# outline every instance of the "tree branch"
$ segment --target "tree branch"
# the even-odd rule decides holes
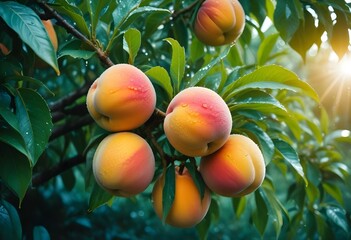
[[[93,49],[97,54],[100,60],[108,66],[113,66],[114,64],[108,56],[103,52],[101,48],[97,46],[73,26],[70,24],[50,6],[45,2],[41,1],[39,1],[39,6],[48,14],[57,20],[59,25],[63,27],[70,33],[74,36],[81,40]]]
[[[32,187],[36,187],[63,173],[64,172],[69,169],[75,166],[85,162],[85,157],[81,155],[78,155],[73,157],[66,160],[60,162],[52,167],[41,172],[35,174],[32,178]]]

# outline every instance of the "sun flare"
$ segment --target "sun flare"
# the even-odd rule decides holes
[[[341,59],[341,61],[336,64],[336,73],[340,79],[340,80],[345,81],[351,81],[351,57],[348,55]]]

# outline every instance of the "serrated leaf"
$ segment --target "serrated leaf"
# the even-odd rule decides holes
[[[181,82],[183,78],[185,70],[185,51],[183,47],[181,47],[178,41],[174,39],[170,38],[166,38],[165,40],[172,46],[172,54],[170,70],[170,74],[173,84],[174,95],[178,93],[180,89]]]
[[[200,81],[200,80],[204,78],[209,71],[227,56],[230,51],[232,47],[233,46],[227,46],[219,55],[219,56],[214,59],[207,64],[205,65],[207,66],[203,67],[196,72],[192,78],[189,84],[189,86],[196,86]]]
[[[53,124],[52,124],[50,111],[47,104],[43,98],[36,92],[30,89],[21,88],[17,90],[17,94],[15,97],[16,115],[18,123],[18,132],[20,132],[23,138],[30,156],[31,166],[35,165],[39,157],[45,149],[52,131]]]
[[[5,2],[0,2],[0,15],[9,27],[13,29],[26,44],[41,58],[51,66],[53,67],[57,74],[59,74],[59,69],[55,50],[47,32],[45,28],[38,15],[30,8],[17,2],[11,1]]]
[[[176,186],[175,179],[175,171],[174,166],[172,163],[166,170],[164,178],[164,184],[162,194],[162,219],[163,223],[164,223],[172,207],[175,196],[175,190]]]
[[[24,197],[32,178],[32,170],[29,161],[27,157],[8,145],[0,142],[0,152],[2,156],[0,159],[0,178],[18,197],[21,203]]]
[[[304,181],[306,186],[308,185],[308,182],[305,175],[299,158],[295,150],[286,142],[282,140],[278,139],[273,139],[274,144],[276,148],[281,155],[293,168]]]
[[[146,71],[145,74],[152,79],[154,83],[155,83],[161,87],[165,90],[168,96],[169,100],[173,98],[173,88],[171,83],[171,79],[168,73],[164,68],[159,66],[155,66]]]
[[[134,61],[137,54],[140,48],[141,44],[141,32],[134,28],[130,28],[132,29],[128,29],[124,34],[123,43],[123,48],[129,55],[128,63],[130,64],[134,64]]]
[[[35,226],[33,229],[33,240],[50,240],[50,236],[47,230],[44,226]]]
[[[250,89],[284,89],[289,90],[295,92],[299,92],[304,94],[310,97],[315,101],[319,101],[318,95],[310,85],[303,81],[293,72],[287,69],[277,65],[269,65],[261,67],[250,73],[241,77],[232,83],[227,86],[223,95],[225,101],[229,102],[231,98],[242,91]]]
[[[93,211],[97,208],[105,204],[106,204],[114,198],[114,196],[103,189],[95,182],[94,183],[92,190],[90,194],[88,206],[88,212],[92,212]]]
[[[6,201],[4,200],[0,200],[0,224],[1,228],[0,233],[0,239],[9,239],[18,240],[22,239],[22,228],[19,216],[17,212],[16,208]]]

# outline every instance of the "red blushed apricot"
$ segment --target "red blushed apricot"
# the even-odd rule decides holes
[[[175,169],[176,173],[175,178],[175,197],[169,213],[166,218],[165,222],[170,225],[175,227],[186,228],[192,227],[201,222],[207,213],[211,202],[211,196],[210,191],[206,188],[204,197],[202,199],[199,191],[196,185],[186,167],[180,175],[179,170],[177,166]],[[152,196],[153,206],[156,213],[160,219],[162,219],[163,211],[163,204],[162,206],[163,198],[162,194],[164,185],[165,178],[163,174],[156,180],[153,189]]]
[[[245,136],[237,134],[232,134],[222,148],[212,154],[202,158],[200,164],[200,172],[207,186],[214,192],[220,195],[231,197],[240,197],[255,191],[263,182],[265,175],[265,164],[263,156],[258,146],[249,138]]]
[[[155,159],[151,148],[145,140],[136,134],[129,132],[122,132],[112,134],[103,139],[99,145],[93,157],[93,173],[98,184],[107,191],[114,195],[118,196],[127,197],[135,195],[145,190],[151,182],[153,178],[155,169]]]
[[[194,32],[197,38],[204,43],[208,45],[217,46],[233,43],[237,38],[241,35],[245,25],[245,14],[243,9],[240,3],[236,0],[207,0],[202,3],[199,9],[194,23]]]
[[[173,147],[184,155],[191,156],[204,156],[212,153],[219,149],[225,143],[229,136],[231,131],[232,125],[231,113],[226,103],[217,93],[210,89],[203,87],[190,87],[178,93],[172,100],[167,108],[166,115],[164,122],[164,130],[168,140]]]
[[[106,130],[114,132],[131,130],[139,127],[149,119],[155,109],[156,101],[156,92],[149,78],[139,69],[129,64],[117,64],[104,71],[100,76],[91,86],[88,92],[86,101],[88,110],[90,114],[97,124]]]

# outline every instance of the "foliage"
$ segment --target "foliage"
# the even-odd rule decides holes
[[[348,147],[351,142],[351,132],[345,129],[334,129],[326,112],[319,104],[318,95],[311,86],[300,77],[297,69],[292,69],[290,62],[294,55],[292,48],[304,59],[312,44],[320,48],[322,34],[326,34],[329,44],[340,58],[347,52],[350,44],[349,33],[351,26],[350,4],[342,0],[334,1],[241,1],[246,13],[246,28],[240,39],[234,45],[218,47],[205,46],[192,35],[192,22],[201,1],[139,0],[121,1],[102,0],[82,1],[55,0],[49,1],[0,1],[0,41],[10,50],[9,54],[0,53],[0,193],[0,238],[8,239],[33,238],[81,237],[112,238],[154,238],[158,234],[170,237],[184,236],[217,239],[233,230],[239,238],[262,237],[290,239],[350,237],[350,165]],[[102,190],[94,181],[91,166],[92,156],[97,145],[106,133],[93,122],[85,107],[85,95],[90,85],[105,68],[116,63],[128,63],[137,66],[149,76],[157,90],[157,111],[145,125],[135,131],[149,141],[155,154],[158,167],[155,178],[161,173],[164,165],[184,163],[192,170],[197,160],[178,155],[165,138],[159,111],[164,111],[170,101],[179,91],[190,86],[204,86],[214,90],[221,95],[230,108],[233,120],[233,133],[245,134],[259,144],[267,164],[267,173],[264,183],[255,193],[241,198],[226,199],[213,195],[209,213],[195,229],[179,230],[163,226],[155,217],[149,202],[150,190],[133,199],[117,199]],[[56,54],[40,19],[52,19],[59,39],[59,49]],[[166,206],[171,207],[174,187],[171,179],[166,181],[167,199]],[[39,57],[48,65],[42,69],[36,66]],[[196,180],[200,190],[203,186],[201,178]],[[231,228],[226,229],[220,219]],[[273,23],[266,28],[268,22]]]

